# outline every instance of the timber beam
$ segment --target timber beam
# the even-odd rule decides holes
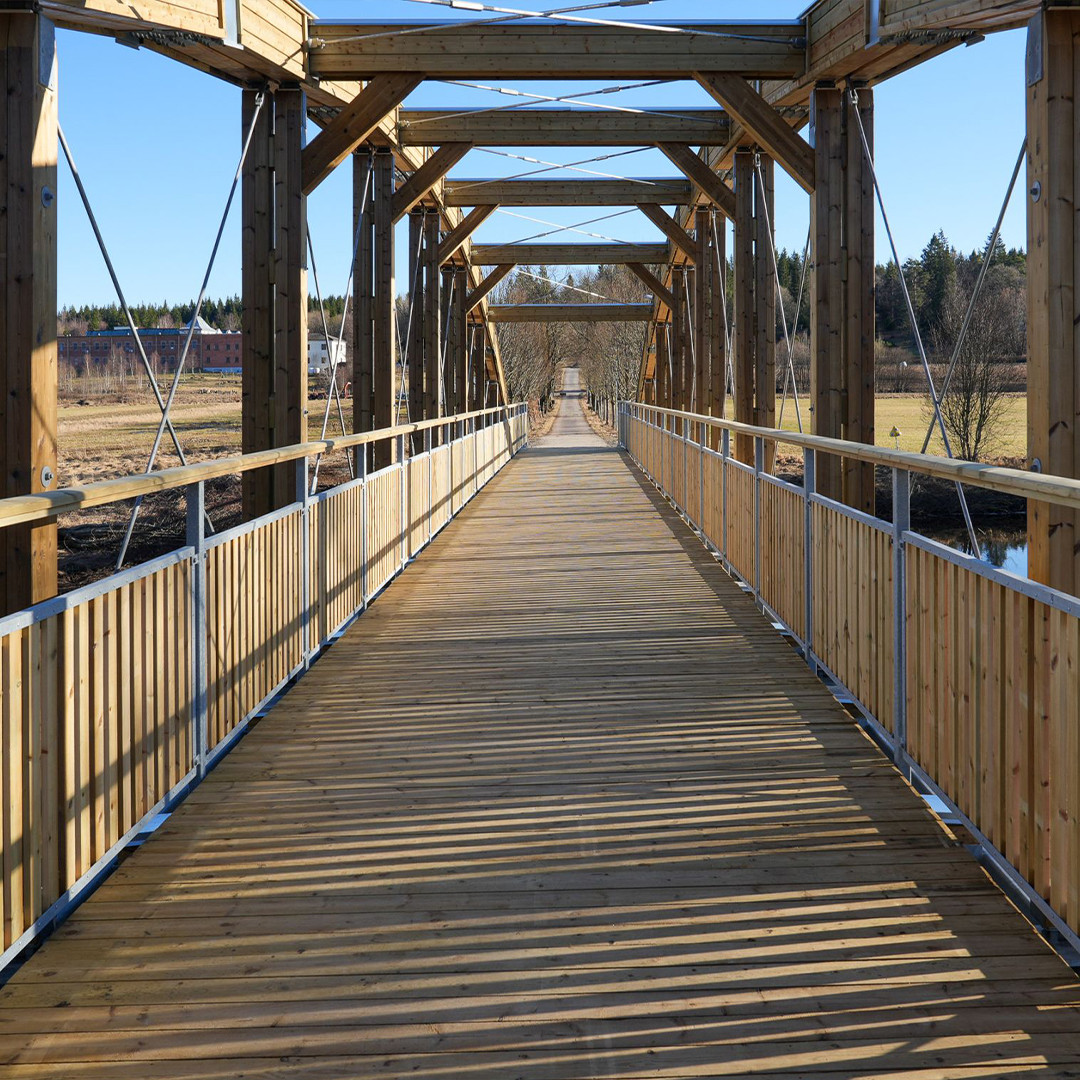
[[[465,23],[430,23],[424,33],[416,33],[417,24],[314,22],[309,23],[308,57],[311,74],[321,80],[366,79],[382,73],[419,72],[431,78],[569,79],[646,78],[691,78],[696,70],[733,72],[748,78],[795,78],[805,70],[805,28],[802,22],[664,24],[673,32],[603,26],[591,27],[553,23],[493,26]]]
[[[439,262],[444,263],[453,257],[468,241],[477,228],[495,212],[497,206],[481,206],[474,209],[455,227],[445,237],[439,247],[438,254]]]
[[[735,219],[736,209],[734,192],[724,182],[717,173],[688,146],[675,143],[662,142],[658,147],[692,183],[698,187],[706,199],[711,202],[726,216],[731,220]]]
[[[804,190],[812,194],[815,186],[815,163],[814,150],[745,79],[735,75],[713,72],[698,72],[695,76],[702,87],[721,103],[730,115],[739,122],[761,148],[768,151]]]
[[[376,130],[384,118],[393,111],[422,80],[418,75],[387,74],[372,80],[304,149],[302,155],[302,188],[305,195],[309,194],[347,157]]]
[[[730,137],[730,117],[721,109],[646,109],[618,111],[585,108],[563,109],[538,107],[512,110],[403,110],[399,113],[397,133],[401,145],[428,146],[454,142],[469,142],[485,146],[519,146],[542,145],[577,146],[641,146],[664,140],[699,145],[724,146]]]
[[[635,274],[658,301],[669,309],[674,306],[674,299],[671,292],[658,277],[642,264],[630,263],[626,267]]]
[[[533,266],[604,265],[633,263],[662,264],[668,262],[668,250],[665,244],[557,244],[542,244],[473,245],[471,254],[473,263],[481,265],[496,265],[510,263]]]
[[[485,277],[481,281],[468,296],[465,308],[470,311],[482,303],[495,287],[514,269],[515,263],[510,262],[498,265]]]
[[[489,310],[489,318],[498,323],[571,323],[649,321],[653,309],[651,303],[578,304],[548,303],[543,304],[493,305]]]
[[[644,203],[675,206],[690,203],[693,188],[686,180],[665,178],[641,178],[624,180],[545,180],[455,179],[445,181],[443,193],[445,204],[452,207],[491,205],[514,206],[635,206]]]
[[[660,206],[646,204],[639,207],[641,213],[666,235],[671,242],[677,247],[690,262],[695,262],[697,257],[697,244],[684,228]]]
[[[443,178],[446,174],[472,147],[470,143],[455,143],[442,146],[423,163],[394,194],[392,208],[392,220],[396,223],[425,197]]]

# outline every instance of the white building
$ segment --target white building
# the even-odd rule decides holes
[[[330,367],[330,357],[333,357],[334,366],[340,366],[345,363],[346,355],[345,343],[334,338],[330,338],[330,351],[328,352],[327,343],[324,337],[309,337],[308,348],[308,375],[324,375],[329,373]]]

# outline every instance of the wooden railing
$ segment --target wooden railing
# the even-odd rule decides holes
[[[1080,482],[767,429],[628,402],[620,407],[620,443],[768,613],[790,631],[810,666],[846,690],[905,776],[952,807],[979,840],[992,867],[1021,891],[1044,921],[1080,945],[1080,599],[997,569],[910,529],[911,475],[932,475],[1080,510]],[[842,455],[893,470],[893,521],[885,521],[826,498],[815,491],[815,461],[820,454]],[[780,443],[802,448],[804,483],[796,486],[764,471],[766,453]],[[730,452],[732,433],[753,439],[754,466],[736,460]]]
[[[69,908],[114,860],[120,849],[199,780],[256,715],[527,442],[525,406],[514,406],[87,485],[81,488],[0,501],[0,527],[165,490],[185,488],[188,506],[186,544],[167,555],[0,619],[0,903],[3,925],[1,967]],[[204,484],[208,479],[295,461],[298,497],[292,505],[211,537],[203,535]],[[361,477],[313,496],[308,493],[309,462],[317,454],[384,441],[397,442],[397,463],[370,475]],[[406,458],[405,446],[415,432],[424,432],[425,452]]]

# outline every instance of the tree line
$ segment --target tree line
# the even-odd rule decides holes
[[[58,311],[57,331],[60,336],[80,336],[92,331],[127,327],[126,319],[121,306],[115,304],[66,306]],[[193,299],[185,303],[152,302],[130,305],[130,310],[137,328],[179,328],[191,321],[197,302]],[[241,328],[242,302],[240,296],[204,299],[200,312],[200,317],[213,328],[224,331],[235,331]],[[339,324],[345,305],[344,296],[327,296],[323,298],[328,320],[337,319]],[[309,300],[309,325],[313,331],[322,327],[316,300],[312,296]]]

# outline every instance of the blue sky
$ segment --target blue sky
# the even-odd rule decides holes
[[[240,150],[240,90],[146,50],[131,50],[107,38],[61,31],[58,35],[60,66],[60,117],[129,300],[182,302],[196,296]],[[982,246],[993,224],[1024,133],[1024,32],[1013,31],[953,50],[876,88],[877,163],[888,211],[903,259],[918,254],[931,234],[941,228],[962,251]],[[59,190],[59,298],[61,305],[110,302],[114,295],[65,164],[61,160]],[[309,199],[309,217],[323,293],[343,292],[351,253],[351,176],[347,162]],[[659,0],[650,7],[613,13],[624,18],[787,18],[799,15],[803,0]],[[334,19],[445,17],[452,13],[405,0],[315,0],[309,5],[320,16]],[[808,226],[808,197],[778,169],[776,225],[779,245],[801,250]],[[484,107],[508,103],[506,96],[432,83],[421,86],[407,101],[415,106]],[[239,203],[237,198],[209,290],[215,296],[240,292]],[[602,99],[626,105],[706,106],[714,103],[693,83],[676,83]],[[655,150],[589,167],[626,175],[675,175],[672,166]],[[511,175],[530,166],[474,150],[452,172],[453,177]],[[544,230],[543,226],[497,213],[482,226],[477,238],[485,242],[511,242]],[[636,212],[588,228],[616,239],[645,242],[661,239],[655,228]],[[1007,246],[1025,245],[1024,195],[1015,196],[1002,233]],[[561,226],[612,210],[514,209]],[[591,151],[525,148],[521,153],[565,163],[591,156]],[[517,84],[519,88],[557,94],[585,89],[578,83]],[[400,234],[398,289],[404,291],[405,233]],[[878,259],[888,258],[885,233],[878,223]]]

